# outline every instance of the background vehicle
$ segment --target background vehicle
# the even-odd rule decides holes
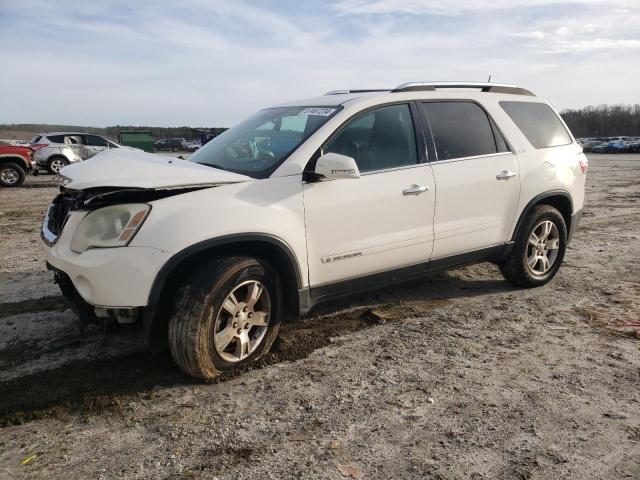
[[[151,342],[167,343],[178,366],[189,375],[206,379],[246,364],[269,350],[284,316],[303,316],[319,303],[358,292],[420,277],[439,270],[485,261],[496,263],[507,281],[528,289],[548,283],[560,268],[569,240],[581,218],[588,163],[581,149],[551,105],[517,86],[483,83],[413,83],[382,91],[340,91],[263,110],[217,137],[181,163],[161,156],[115,151],[103,153],[105,160],[67,167],[62,192],[49,207],[42,229],[47,261],[64,293],[87,318],[140,324]]]
[[[33,149],[27,146],[7,145],[0,145],[0,186],[7,187],[19,187],[24,183],[27,173],[32,170],[32,161]]]
[[[34,158],[38,166],[47,170],[53,174],[58,173],[60,169],[65,166],[85,160],[105,150],[120,147],[118,144],[101,136],[84,133],[60,132],[38,134],[31,140],[31,145],[35,147],[39,147]]]
[[[176,152],[185,150],[184,139],[174,138],[176,139],[163,139],[155,142],[154,147],[154,151],[171,151]]]
[[[200,142],[200,140],[192,140],[186,142],[186,146],[185,147],[186,151],[190,152],[194,152],[198,150],[202,146]]]

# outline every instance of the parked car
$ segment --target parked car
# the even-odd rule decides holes
[[[7,145],[0,145],[0,186],[7,187],[19,187],[24,183],[27,173],[33,170],[32,161],[33,149],[27,146]]]
[[[107,149],[120,148],[118,144],[101,136],[85,133],[63,132],[40,133],[32,139],[31,144],[33,146],[39,147],[34,157],[38,167],[48,170],[51,174],[56,174],[65,166],[85,160]]]
[[[185,150],[183,139],[174,138],[176,139],[163,139],[155,142],[154,147],[154,151],[171,151],[176,152]]]
[[[153,345],[168,345],[176,363],[186,374],[207,379],[249,363],[269,351],[284,317],[305,315],[318,303],[373,288],[422,277],[436,271],[484,261],[496,263],[506,280],[522,288],[539,287],[549,282],[561,266],[569,241],[582,216],[588,160],[557,113],[547,102],[518,87],[498,84],[410,83],[385,91],[340,91],[265,109],[219,136],[184,161],[119,149],[103,153],[105,160],[65,167],[60,192],[48,209],[42,228],[47,263],[64,295],[75,304],[83,319],[139,324]]]
[[[189,152],[194,152],[198,150],[202,146],[200,142],[200,140],[194,140],[192,141],[187,141],[186,145],[185,146],[185,150]]]

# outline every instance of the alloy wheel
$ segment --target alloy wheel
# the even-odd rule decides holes
[[[534,227],[529,238],[527,248],[527,264],[531,273],[536,276],[542,276],[549,272],[553,266],[557,258],[560,246],[560,235],[557,227],[551,220],[543,220]]]
[[[232,363],[242,361],[248,357],[256,350],[263,340],[268,329],[271,312],[271,297],[265,285],[256,280],[248,280],[237,285],[226,297],[218,313],[214,326],[214,346],[217,353],[224,361]]]
[[[55,173],[59,173],[59,172],[62,168],[66,166],[66,164],[63,160],[59,159],[54,159],[53,161],[52,159],[50,166],[51,166],[51,170]]]

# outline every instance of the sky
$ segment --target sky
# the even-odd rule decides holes
[[[202,0],[159,1],[0,0],[0,123],[47,123],[81,125],[230,126],[258,110],[282,102],[321,95],[337,88],[392,88],[406,81],[487,81],[518,84],[547,99],[560,109],[607,103],[640,103],[640,0],[386,0],[248,1]]]

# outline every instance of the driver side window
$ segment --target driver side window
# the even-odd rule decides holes
[[[323,149],[323,153],[337,153],[354,158],[361,172],[373,171],[394,168],[411,165],[418,163],[415,134],[410,110],[408,104],[401,104],[382,107],[365,113],[346,124],[342,129]]]

